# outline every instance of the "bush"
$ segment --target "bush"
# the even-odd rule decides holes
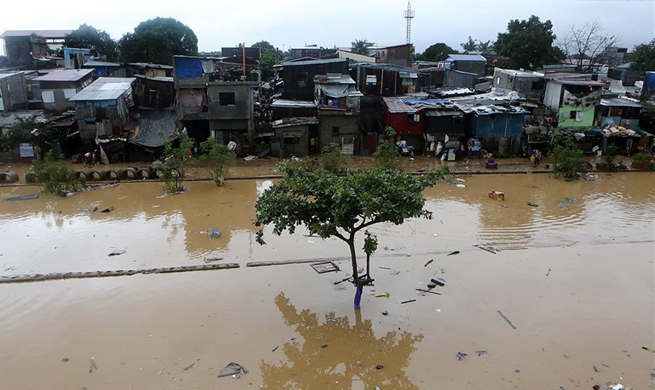
[[[575,147],[573,136],[568,136],[562,137],[558,135],[554,141],[555,147],[551,150],[551,155],[553,163],[553,170],[556,176],[569,180],[575,179],[586,172],[586,163],[583,158],[583,152]]]
[[[35,177],[36,182],[40,183],[44,192],[56,195],[64,198],[68,193],[77,191],[84,183],[81,179],[76,176],[74,171],[66,166],[63,161],[55,159],[51,151],[49,152],[41,159],[37,157],[33,162],[32,171]],[[40,156],[40,150],[35,148],[36,155]]]
[[[386,139],[384,139],[379,143],[375,152],[373,155],[377,166],[386,169],[396,170],[401,169],[398,160],[398,149],[394,142],[395,130],[388,126],[385,131],[386,135]]]
[[[342,154],[341,148],[338,144],[333,142],[323,147],[321,151],[321,159],[322,165],[324,170],[334,174],[341,174],[345,171],[348,164],[348,158]]]
[[[639,153],[633,156],[633,163],[646,163],[646,164],[655,162],[655,156],[652,155],[647,153]]]
[[[203,154],[200,159],[207,164],[207,168],[209,169],[211,177],[217,186],[223,185],[225,169],[230,158],[229,151],[226,146],[217,142],[215,138],[211,137],[200,144],[200,148]]]
[[[185,168],[191,157],[190,151],[193,145],[186,132],[180,134],[178,147],[174,147],[171,141],[167,139],[164,144],[164,152],[163,159],[164,163],[160,163],[157,168],[159,179],[167,193],[176,193],[184,191],[183,183],[185,174]],[[163,132],[159,135],[164,138]]]

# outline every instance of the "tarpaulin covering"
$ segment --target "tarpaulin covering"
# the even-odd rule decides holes
[[[172,111],[165,111],[154,110],[150,111],[141,111],[138,129],[135,134],[130,140],[130,143],[146,147],[154,148],[163,146],[166,139],[174,139],[174,135],[176,127],[175,113]],[[161,136],[160,131],[163,132],[164,137]]]
[[[175,71],[178,78],[191,78],[202,77],[203,69],[202,59],[198,58],[180,57],[174,57],[175,65]]]
[[[350,85],[344,84],[328,84],[324,85],[321,85],[321,89],[323,94],[331,98],[340,98],[347,97],[348,95]]]

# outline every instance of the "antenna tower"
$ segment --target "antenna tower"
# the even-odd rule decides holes
[[[407,21],[406,42],[407,44],[411,43],[411,22],[412,20],[415,16],[415,12],[411,7],[411,2],[408,2],[407,7],[407,8],[404,12],[404,17]]]

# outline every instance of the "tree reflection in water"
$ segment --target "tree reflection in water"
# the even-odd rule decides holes
[[[407,332],[390,331],[378,338],[373,331],[371,320],[361,320],[361,310],[355,311],[355,325],[350,325],[348,317],[335,317],[333,312],[326,315],[324,321],[320,321],[318,315],[306,309],[299,312],[284,294],[280,293],[275,297],[275,302],[283,316],[286,326],[294,328],[301,338],[286,343],[281,347],[287,361],[279,364],[259,363],[265,389],[367,389],[374,390],[377,385],[382,389],[418,389],[406,375],[405,370],[409,363],[410,356],[415,350],[414,344],[425,337],[421,334],[415,336]],[[381,364],[383,368],[375,368]]]

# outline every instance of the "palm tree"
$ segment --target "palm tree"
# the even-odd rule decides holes
[[[464,51],[468,53],[468,52],[475,51],[477,47],[476,43],[472,38],[470,35],[467,42],[460,44],[460,45]]]
[[[370,42],[369,42],[365,39],[361,40],[357,39],[355,41],[351,42],[351,49],[352,53],[365,55],[369,55],[369,49],[375,44]]]

